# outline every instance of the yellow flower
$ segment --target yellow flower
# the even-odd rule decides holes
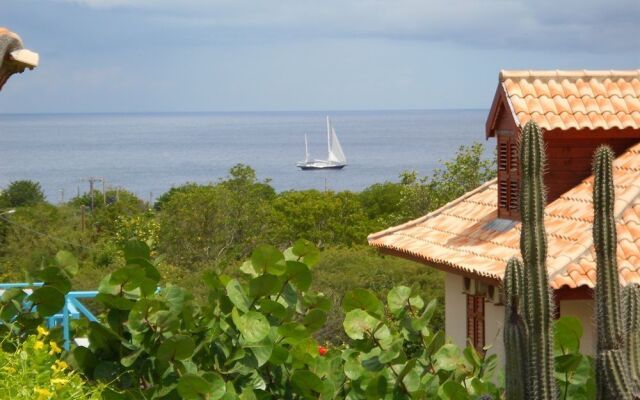
[[[34,390],[38,396],[37,400],[47,400],[54,394],[45,388],[41,388],[36,387]]]
[[[65,361],[57,360],[56,360],[54,364],[54,365],[51,366],[51,369],[55,372],[63,371],[69,367],[67,363]]]
[[[34,349],[39,350],[41,350],[45,348],[45,343],[43,341],[37,340],[34,345]]]
[[[64,378],[52,378],[51,381],[51,383],[55,386],[56,390],[59,390],[65,385],[69,382],[69,380]]]
[[[16,369],[14,367],[10,366],[4,366],[3,365],[2,370],[7,372],[9,374],[14,374],[16,373]]]
[[[48,353],[51,355],[62,352],[62,349],[58,346],[56,342],[52,341],[50,341],[51,351]]]
[[[44,336],[48,336],[49,333],[48,330],[41,326],[39,326],[37,327],[38,337]]]

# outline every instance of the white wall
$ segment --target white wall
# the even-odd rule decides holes
[[[454,343],[463,348],[467,346],[466,316],[466,295],[464,292],[464,280],[462,276],[446,273],[445,276],[445,332],[447,336]],[[485,302],[485,344],[492,346],[488,353],[491,354],[497,354],[500,360],[504,360],[504,351],[502,341],[502,328],[504,317],[504,307],[496,305],[490,302]]]
[[[452,342],[463,348],[467,346],[466,329],[466,294],[464,294],[464,281],[463,277],[449,273],[445,273],[445,333]],[[583,328],[583,336],[581,342],[581,353],[593,355],[595,347],[594,300],[563,300],[560,304],[560,312],[561,316],[571,315],[577,317],[581,320]],[[504,318],[504,307],[490,302],[485,302],[485,333],[486,345],[492,346],[488,353],[497,354],[502,364],[504,360],[504,351],[502,333]]]
[[[560,302],[560,315],[562,316],[571,315],[577,317],[581,320],[583,328],[583,335],[580,349],[582,353],[593,355],[595,351],[595,325],[594,300],[564,300]]]

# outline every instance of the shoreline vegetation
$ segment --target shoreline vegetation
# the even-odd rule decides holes
[[[440,273],[416,263],[392,257],[381,256],[367,246],[366,235],[397,223],[424,215],[492,178],[495,172],[494,161],[482,159],[483,147],[480,143],[461,147],[452,159],[430,176],[423,177],[412,171],[404,172],[397,182],[376,183],[360,192],[340,192],[311,190],[276,192],[268,180],[258,181],[252,167],[239,164],[231,168],[227,177],[216,183],[204,185],[189,183],[171,189],[158,198],[152,208],[128,191],[93,192],[93,210],[89,192],[58,205],[47,203],[37,182],[17,181],[6,187],[0,195],[0,211],[16,209],[11,215],[0,215],[0,279],[5,282],[29,281],[35,272],[50,261],[59,250],[66,250],[77,256],[81,268],[72,281],[75,290],[94,290],[103,276],[122,266],[121,248],[130,238],[148,243],[154,255],[160,255],[159,269],[165,281],[190,288],[196,297],[203,298],[207,292],[201,278],[204,272],[213,270],[233,275],[255,246],[266,242],[283,250],[299,238],[306,239],[322,250],[320,262],[314,270],[314,289],[325,293],[333,302],[327,325],[318,334],[318,339],[338,343],[346,339],[340,324],[343,316],[339,306],[345,292],[358,287],[372,289],[380,298],[395,285],[417,285],[425,298],[438,300],[439,305],[432,322],[438,327],[444,327],[443,304],[443,281]]]

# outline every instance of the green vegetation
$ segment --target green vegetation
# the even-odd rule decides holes
[[[45,201],[45,197],[39,183],[28,180],[18,180],[10,183],[6,189],[0,193],[0,208],[10,208],[15,207],[28,206],[44,202]]]
[[[60,358],[61,349],[55,341],[48,340],[48,332],[41,327],[39,334],[29,336],[26,340],[18,344],[14,351],[0,351],[0,398],[16,400],[80,400],[101,399],[103,385],[89,385],[79,373],[72,371],[67,363]],[[4,341],[12,339],[8,336]]]
[[[64,204],[55,205],[40,201],[23,203],[13,214],[0,216],[0,278],[4,281],[22,281],[29,278],[62,248],[78,256],[80,270],[72,279],[74,289],[93,290],[104,275],[122,266],[122,246],[130,239],[143,240],[155,255],[162,255],[158,268],[169,282],[189,287],[196,297],[205,298],[208,289],[198,277],[208,269],[235,275],[235,267],[258,243],[271,243],[282,250],[298,238],[307,239],[322,249],[320,265],[314,272],[314,278],[324,286],[318,290],[326,293],[337,305],[346,291],[358,287],[372,288],[382,299],[386,291],[395,285],[418,281],[425,297],[442,299],[442,276],[433,270],[412,262],[381,256],[365,248],[368,234],[410,218],[415,218],[492,178],[492,162],[482,159],[482,145],[462,146],[454,158],[429,177],[420,177],[413,172],[403,174],[399,182],[389,182],[373,185],[359,193],[309,190],[276,193],[267,181],[259,181],[251,167],[235,165],[226,178],[216,183],[201,185],[190,183],[171,189],[160,197],[152,209],[130,192],[123,190],[94,191],[93,212],[91,194],[84,194]],[[341,313],[337,307],[329,317],[330,327],[319,333],[319,337],[337,341],[345,338],[340,327]],[[2,193],[11,193],[24,186],[40,188],[37,184],[13,184]],[[435,324],[442,324],[443,316],[440,306],[434,317]]]

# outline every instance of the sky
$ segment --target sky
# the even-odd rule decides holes
[[[21,35],[26,47],[39,53],[42,61],[36,70],[12,77],[0,94],[0,113],[171,112],[335,110],[490,108],[500,69],[640,69],[640,0],[197,0],[1,0],[0,24]]]

